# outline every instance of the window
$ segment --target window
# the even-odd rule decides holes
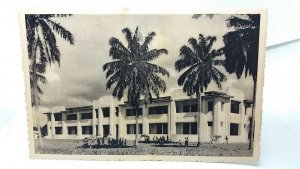
[[[104,107],[106,108],[102,108],[103,116],[104,117],[110,117],[110,108],[108,107]]]
[[[239,129],[239,124],[235,123],[230,123],[230,135],[233,136],[238,136],[239,131],[238,127]]]
[[[168,112],[168,106],[157,106],[155,107],[149,107],[149,115],[156,114],[167,114]]]
[[[91,126],[82,126],[82,134],[93,134],[93,127]]]
[[[231,113],[239,114],[239,106],[240,102],[235,101],[231,101]]]
[[[110,130],[109,129],[109,125],[103,125],[103,136],[106,137],[109,135]]]
[[[197,134],[197,122],[193,122],[195,123],[190,123],[190,134]]]
[[[177,101],[175,102],[176,106],[176,113],[183,113],[198,112],[198,105],[197,100],[186,100],[184,101]]]
[[[55,121],[62,121],[62,113],[55,113],[54,115]]]
[[[196,104],[192,104],[194,105],[184,105],[183,108],[183,112],[185,113],[194,112],[198,112],[198,105]]]
[[[126,116],[135,116],[135,112],[134,109],[126,109]],[[138,110],[138,114],[141,115],[142,115],[142,108],[139,108]]]
[[[194,122],[190,123],[176,123],[176,133],[179,134],[197,134],[197,122]]]
[[[183,107],[183,112],[190,112],[190,105],[186,105],[184,106]]]
[[[209,121],[207,122],[208,126],[213,126],[213,122],[211,121]]]
[[[127,134],[136,134],[136,124],[127,124]],[[142,124],[138,124],[138,132],[139,130],[138,134],[142,134]]]
[[[89,113],[81,113],[81,119],[92,119],[92,113],[91,112]]]
[[[198,112],[198,105],[196,104],[192,105],[190,107],[190,112]]]
[[[168,134],[168,124],[166,123],[150,123],[149,126],[149,134]]]
[[[99,118],[99,109],[95,109],[96,114],[96,118]]]
[[[183,108],[183,112],[186,112],[184,113],[189,112],[197,112],[198,110],[198,105],[194,104],[195,105],[184,105]]]
[[[67,120],[77,120],[77,114],[67,114]]]
[[[189,134],[190,130],[190,128],[188,127],[190,127],[189,123],[183,123],[183,134]]]
[[[119,107],[115,107],[115,114],[118,118],[119,114]]]
[[[214,103],[211,101],[209,101],[208,104],[208,112],[213,111],[213,109]]]
[[[55,127],[55,133],[56,135],[60,135],[63,134],[62,131],[62,127]]]
[[[67,128],[68,130],[68,134],[71,135],[77,135],[77,127],[75,126],[71,126]]]

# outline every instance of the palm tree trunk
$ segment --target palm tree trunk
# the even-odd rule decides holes
[[[38,109],[39,109],[38,104],[38,98],[37,81],[36,63],[36,59],[37,45],[36,41],[33,42],[33,47],[31,59],[32,79],[33,87],[32,91],[34,96],[32,99],[34,99],[33,112],[34,110],[33,115],[36,115],[37,117],[36,116],[38,123],[37,121],[38,133],[39,139],[41,148],[44,148],[43,143],[41,135],[40,122],[40,120],[38,116]]]
[[[197,119],[197,127],[198,141],[197,145],[199,148],[200,144],[200,140],[201,138],[200,133],[200,129],[201,115],[201,95],[200,91],[197,95],[198,105],[198,112],[197,116],[198,114]]]
[[[253,100],[252,115],[252,119],[250,120],[253,120],[249,123],[251,123],[250,130],[251,130],[250,134],[249,145],[248,150],[251,150],[253,148],[254,134],[254,130],[255,126],[254,128],[255,124],[254,126],[255,120],[255,108],[256,94],[257,82],[255,77],[254,82],[254,93]]]

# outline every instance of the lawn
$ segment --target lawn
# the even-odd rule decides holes
[[[137,148],[132,147],[133,143],[129,141],[126,148],[124,147],[114,148],[106,146],[99,148],[94,147],[90,148],[82,148],[83,142],[80,142],[80,146],[78,149],[76,146],[75,140],[61,140],[47,139],[43,139],[44,148],[42,149],[39,144],[39,140],[35,140],[35,150],[37,154],[65,154],[72,155],[70,154],[79,155],[168,155],[197,156],[238,156],[243,157],[252,156],[253,151],[248,150],[248,144],[244,144],[240,143],[238,144],[234,143],[228,144],[217,144],[203,143],[200,147],[196,147],[196,143],[189,143],[189,146],[187,147],[182,146],[177,143],[166,144],[163,148],[156,143],[140,143]],[[95,142],[92,144],[96,144]]]

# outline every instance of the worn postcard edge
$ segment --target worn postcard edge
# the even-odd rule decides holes
[[[264,79],[265,53],[266,49],[267,23],[267,13],[266,9],[215,9],[192,11],[174,11],[170,10],[149,12],[145,13],[140,11],[129,11],[128,9],[124,9],[111,12],[105,10],[105,13],[93,10],[75,11],[72,12],[35,9],[19,10],[19,25],[21,36],[23,59],[23,68],[25,87],[25,96],[27,116],[27,122],[29,155],[31,159],[53,159],[60,160],[64,159],[69,160],[95,160],[108,161],[116,160],[137,161],[141,160],[150,161],[188,161],[211,162],[221,162],[244,163],[244,164],[257,162],[259,160],[261,135],[262,117],[262,102]],[[255,104],[255,127],[253,151],[253,157],[235,157],[213,156],[173,156],[151,155],[73,155],[39,154],[35,153],[34,147],[33,130],[32,132],[33,125],[32,112],[30,88],[29,73],[29,66],[26,35],[25,18],[24,19],[25,14],[32,14],[35,13],[61,13],[84,14],[98,15],[105,14],[193,14],[197,13],[202,14],[243,14],[252,13],[261,15],[260,23],[259,44],[258,69],[257,74],[257,86]]]

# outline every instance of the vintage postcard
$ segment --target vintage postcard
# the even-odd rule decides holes
[[[26,94],[30,154],[31,158],[100,160],[158,160],[181,161],[230,162],[253,162],[259,159],[260,136],[265,45],[266,35],[266,11],[262,10],[219,11],[187,13],[121,14],[76,14],[24,12],[20,15],[20,25],[22,36],[24,71]]]

